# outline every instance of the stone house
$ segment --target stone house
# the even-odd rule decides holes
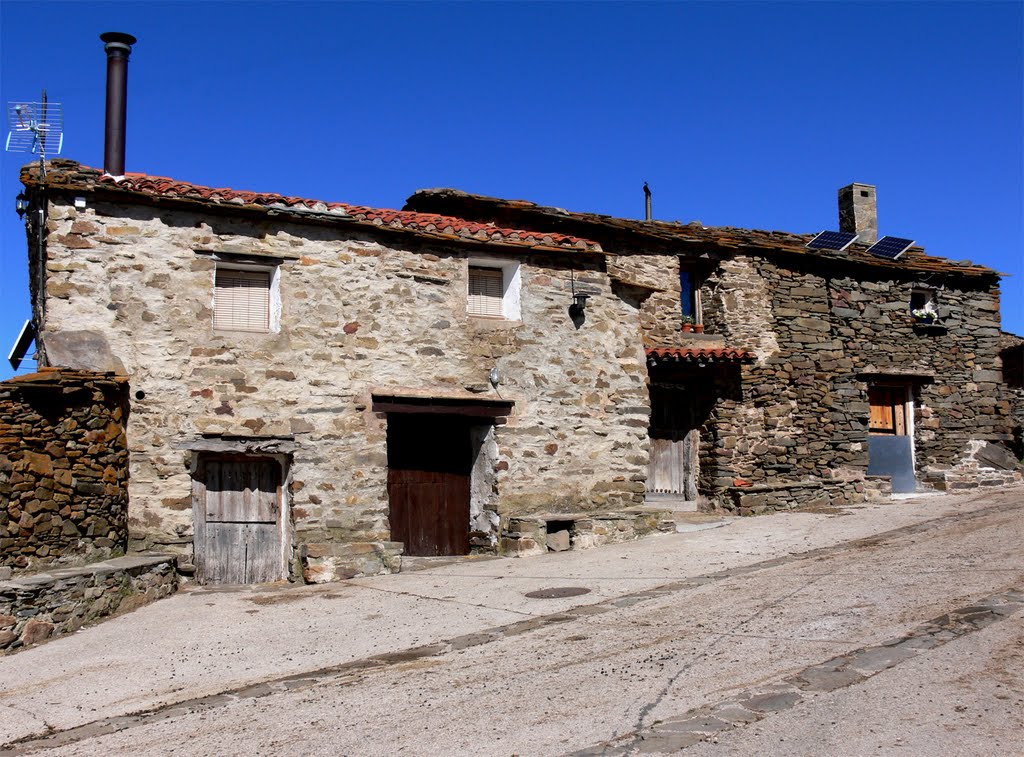
[[[920,484],[942,489],[1021,480],[1020,470],[996,452],[987,457],[1003,461],[996,470],[974,459],[982,447],[1012,443],[1012,393],[1001,383],[999,273],[982,266],[936,258],[914,246],[894,260],[867,252],[878,235],[875,187],[854,183],[839,192],[839,227],[859,234],[857,242],[843,250],[808,249],[812,235],[615,218],[445,190],[421,190],[408,199],[406,210],[452,213],[475,221],[579,235],[600,243],[613,276],[650,290],[641,307],[642,337],[648,360],[651,413],[648,500],[659,493],[700,499],[743,514],[802,505],[855,502],[891,485],[896,491],[912,491]]]
[[[808,236],[612,218],[442,190],[418,192],[402,212],[224,189],[138,174],[116,178],[70,161],[52,161],[44,180],[33,166],[22,173],[28,199],[30,281],[40,364],[114,372],[129,377],[129,524],[132,550],[171,549],[193,560],[202,581],[328,580],[397,569],[400,555],[533,552],[627,538],[658,527],[658,508],[720,507],[746,514],[805,504],[859,501],[890,481],[970,486],[962,463],[978,444],[1009,440],[1009,405],[999,380],[999,273],[980,266],[937,259],[914,247],[896,261],[877,259],[857,245],[838,253],[807,250]],[[894,448],[903,455],[904,468],[885,467]],[[937,315],[926,322],[911,313],[926,306]]]
[[[202,581],[247,582],[286,578],[319,581],[397,569],[399,556],[543,550],[549,529],[566,537],[571,523],[578,544],[625,537],[657,526],[656,517],[628,509],[643,504],[648,416],[645,356],[638,334],[642,289],[615,279],[598,244],[570,235],[520,231],[441,216],[216,189],[133,173],[119,180],[69,161],[54,160],[42,181],[36,165],[25,169],[33,305],[40,364],[114,372],[128,376],[129,524],[132,550],[172,550],[194,559]]]

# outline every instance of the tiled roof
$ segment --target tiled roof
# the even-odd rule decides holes
[[[429,189],[418,191],[408,199],[405,207],[409,210],[456,213],[467,218],[520,225],[539,225],[564,232],[597,236],[608,253],[626,253],[636,250],[636,237],[644,237],[681,252],[680,245],[709,246],[763,253],[779,253],[857,263],[884,268],[975,276],[999,276],[993,269],[966,261],[954,261],[927,255],[922,247],[912,247],[895,261],[867,254],[868,245],[856,243],[842,252],[807,249],[806,244],[816,235],[726,227],[705,227],[699,222],[687,223],[628,219],[599,214],[572,212],[559,208],[543,206],[525,200],[511,200],[471,194],[453,189]]]
[[[85,191],[99,189],[110,192],[122,192],[127,196],[138,195],[198,202],[205,204],[246,206],[299,215],[312,213],[321,218],[408,231],[421,235],[508,246],[600,252],[602,248],[597,243],[574,235],[521,230],[439,214],[376,208],[269,193],[210,187],[169,178],[138,173],[127,173],[123,178],[116,178],[70,160],[58,159],[50,162],[47,172],[47,185]],[[22,182],[28,185],[39,184],[37,163],[22,168]]]
[[[732,348],[684,348],[649,348],[645,350],[649,365],[693,364],[724,363],[743,363],[754,362],[755,354],[748,350]]]

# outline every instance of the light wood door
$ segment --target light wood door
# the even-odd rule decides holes
[[[694,403],[686,393],[677,389],[658,387],[651,387],[652,412],[650,430],[650,459],[647,490],[653,493],[675,494],[694,501],[698,496],[697,482],[698,470],[699,434]]]
[[[204,457],[197,470],[197,504],[199,508],[197,527],[197,565],[202,583],[231,584],[259,583],[280,580],[286,576],[283,549],[281,506],[281,466],[275,459],[240,457]]]

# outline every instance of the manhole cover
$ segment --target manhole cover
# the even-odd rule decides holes
[[[525,596],[529,598],[535,598],[546,599],[572,597],[590,593],[591,590],[583,587],[557,587],[542,589],[526,593]]]

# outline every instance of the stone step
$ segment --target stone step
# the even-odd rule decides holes
[[[698,512],[700,503],[696,500],[688,500],[685,496],[677,494],[661,493],[649,493],[645,495],[645,505],[675,512]]]

